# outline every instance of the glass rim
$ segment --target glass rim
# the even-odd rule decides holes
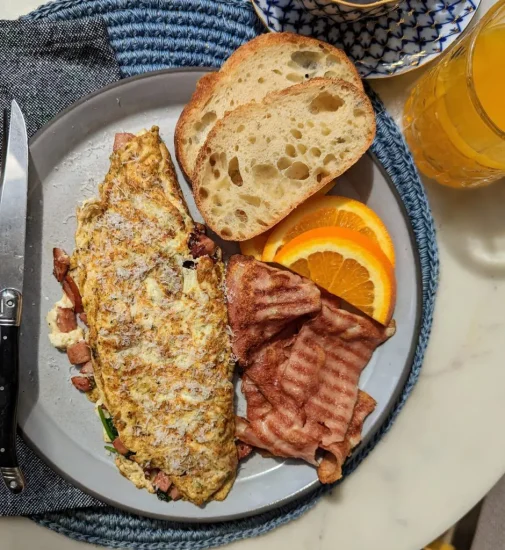
[[[505,140],[505,130],[502,130],[490,117],[486,111],[476,92],[474,80],[473,76],[474,54],[476,43],[483,30],[492,20],[495,15],[503,10],[505,13],[505,0],[494,5],[482,18],[473,31],[472,35],[470,38],[470,44],[467,68],[467,81],[469,82],[470,94],[471,100],[480,116],[490,129],[502,139]]]

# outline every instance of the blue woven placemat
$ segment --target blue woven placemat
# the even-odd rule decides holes
[[[207,66],[218,67],[239,45],[264,31],[247,0],[57,0],[28,15],[28,19],[69,20],[99,15],[104,19],[124,77],[160,69],[188,66]],[[299,516],[312,507],[330,487],[324,487],[305,497],[286,506],[254,517],[218,524],[184,524],[144,518],[108,507],[71,510],[32,516],[36,522],[75,539],[116,548],[130,548],[154,550],[207,548],[262,534]],[[434,225],[427,199],[412,159],[400,131],[377,96],[368,88],[377,116],[377,133],[372,150],[394,183],[406,208],[413,228],[421,262],[423,295],[421,331],[410,374],[402,393],[389,417],[374,438],[348,461],[344,468],[344,477],[350,474],[369,453],[384,433],[388,431],[418,379],[431,327],[438,276],[438,256]]]

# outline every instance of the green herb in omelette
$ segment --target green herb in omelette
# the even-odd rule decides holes
[[[98,413],[103,426],[108,438],[112,441],[118,437],[118,432],[113,423],[112,418],[107,418],[102,407],[98,407]]]
[[[168,502],[172,501],[172,499],[168,494],[168,493],[158,490],[156,493],[158,499],[163,501]]]

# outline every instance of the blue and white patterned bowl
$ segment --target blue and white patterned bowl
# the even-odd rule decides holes
[[[334,19],[341,15],[327,11],[332,6],[327,6],[325,10],[321,8],[323,0],[317,0],[318,5],[312,0],[251,0],[260,19],[269,30],[277,32],[287,31],[315,37],[344,49],[354,63],[363,78],[384,78],[400,74],[414,69],[432,60],[450,46],[468,26],[480,4],[480,0],[403,0],[397,8],[385,15],[352,21],[338,22]]]
[[[354,21],[368,17],[378,17],[386,14],[398,7],[400,0],[335,0],[300,0],[300,2],[308,12],[317,17],[327,17],[338,23],[349,22]]]

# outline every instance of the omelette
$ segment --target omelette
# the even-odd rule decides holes
[[[193,222],[183,199],[168,150],[159,137],[158,127],[137,135],[121,134],[117,136],[109,171],[99,189],[98,197],[86,201],[77,211],[76,249],[70,259],[68,273],[62,281],[77,313],[81,307],[87,327],[85,341],[75,343],[89,347],[94,383],[78,389],[88,390],[103,414],[109,415],[118,436],[113,445],[119,452],[115,461],[119,470],[139,487],[152,491],[172,487],[183,498],[199,505],[211,500],[223,500],[233,485],[237,467],[232,377],[234,365],[227,327],[227,315],[224,291],[224,267],[219,249],[203,234],[202,226]],[[71,290],[79,294],[78,306]],[[50,324],[55,333],[55,313]],[[152,472],[157,472],[158,482],[153,482]],[[72,347],[66,347],[70,359]]]

